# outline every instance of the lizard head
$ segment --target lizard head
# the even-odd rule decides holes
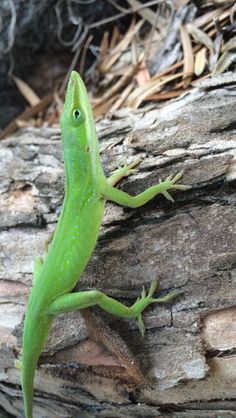
[[[63,145],[65,149],[74,149],[80,151],[97,150],[98,146],[97,138],[92,110],[86,88],[81,77],[76,71],[72,71],[68,85],[64,108],[60,123],[62,134]]]

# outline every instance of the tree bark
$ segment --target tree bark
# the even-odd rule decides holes
[[[236,78],[234,74],[228,73],[215,79],[202,82],[194,91],[164,106],[150,105],[137,111],[125,109],[98,122],[97,126],[104,169],[107,174],[119,166],[126,156],[129,161],[142,158],[138,172],[121,182],[120,188],[134,195],[169,175],[184,169],[183,183],[192,186],[188,191],[173,192],[174,204],[159,196],[138,210],[125,209],[108,202],[97,247],[76,289],[99,289],[129,305],[139,296],[143,285],[148,289],[153,278],[159,278],[159,295],[175,289],[183,291],[182,295],[168,303],[149,307],[144,314],[146,329],[145,338],[140,336],[136,322],[114,318],[98,309],[94,312],[123,339],[135,357],[148,383],[136,384],[129,377],[128,365],[121,358],[90,339],[84,323],[79,312],[57,316],[35,377],[35,417],[146,417],[169,416],[178,418],[189,417],[227,417],[235,415],[236,346],[235,269],[236,263],[235,236],[236,214],[235,206],[236,150],[235,130]],[[21,344],[22,326],[26,303],[31,286],[34,257],[45,253],[45,243],[54,229],[63,199],[64,179],[59,131],[51,128],[28,128],[1,143],[0,226],[1,259],[0,272],[0,402],[1,408],[16,417],[23,417],[23,406],[20,385],[20,371],[14,367],[14,360],[18,356]]]

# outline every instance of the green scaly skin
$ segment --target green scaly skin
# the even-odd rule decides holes
[[[155,299],[153,295],[157,283],[152,283],[149,293],[142,292],[141,298],[130,308],[96,290],[75,293],[71,293],[83,273],[96,244],[103,215],[106,200],[111,200],[121,205],[135,208],[141,206],[159,193],[163,194],[168,200],[173,200],[167,190],[171,188],[184,190],[186,186],[175,184],[182,174],[177,174],[133,197],[113,187],[121,178],[132,173],[134,164],[118,169],[107,179],[104,175],[99,156],[99,148],[92,111],[85,86],[78,73],[73,71],[70,78],[65,102],[64,111],[60,122],[62,135],[62,143],[65,167],[66,185],[65,196],[62,211],[54,235],[44,262],[38,257],[35,262],[33,287],[29,299],[24,326],[22,354],[22,385],[26,418],[33,418],[33,383],[38,360],[46,342],[55,315],[77,309],[98,305],[111,314],[126,318],[138,318],[140,330],[144,333],[144,327],[140,313],[150,304],[156,302],[164,302],[176,296],[177,292],[173,292],[163,298]]]

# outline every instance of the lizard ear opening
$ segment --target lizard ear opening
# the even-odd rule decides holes
[[[77,127],[81,125],[84,122],[85,118],[84,114],[82,110],[78,108],[75,108],[72,110],[71,117],[72,126]]]

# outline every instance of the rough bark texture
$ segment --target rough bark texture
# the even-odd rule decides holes
[[[155,276],[159,281],[159,291],[164,294],[174,288],[184,292],[179,298],[165,305],[155,305],[145,310],[146,335],[141,339],[136,321],[126,321],[114,318],[97,310],[109,326],[118,332],[134,354],[144,374],[150,381],[149,385],[131,385],[125,373],[125,368],[115,356],[90,340],[79,312],[63,315],[56,319],[35,379],[35,417],[155,417],[159,416],[186,417],[230,417],[236,414],[235,391],[236,367],[236,308],[235,191],[235,156],[236,144],[235,135],[236,75],[227,74],[217,79],[205,82],[191,93],[158,109],[156,105],[136,111],[123,110],[97,124],[101,145],[101,155],[106,173],[112,171],[127,155],[129,159],[143,158],[139,171],[121,183],[120,187],[130,193],[136,194],[170,174],[185,169],[183,182],[192,186],[191,190],[174,193],[175,203],[170,203],[160,196],[139,210],[130,210],[108,203],[97,247],[77,289],[98,288],[130,305],[139,295],[143,284],[147,287]],[[44,253],[44,245],[55,225],[63,198],[63,168],[58,130],[45,129],[27,129],[1,143],[0,247],[1,251],[0,282],[0,406],[17,418],[24,416],[20,386],[20,373],[13,364],[20,347],[21,331],[26,302],[31,285],[34,256]]]

